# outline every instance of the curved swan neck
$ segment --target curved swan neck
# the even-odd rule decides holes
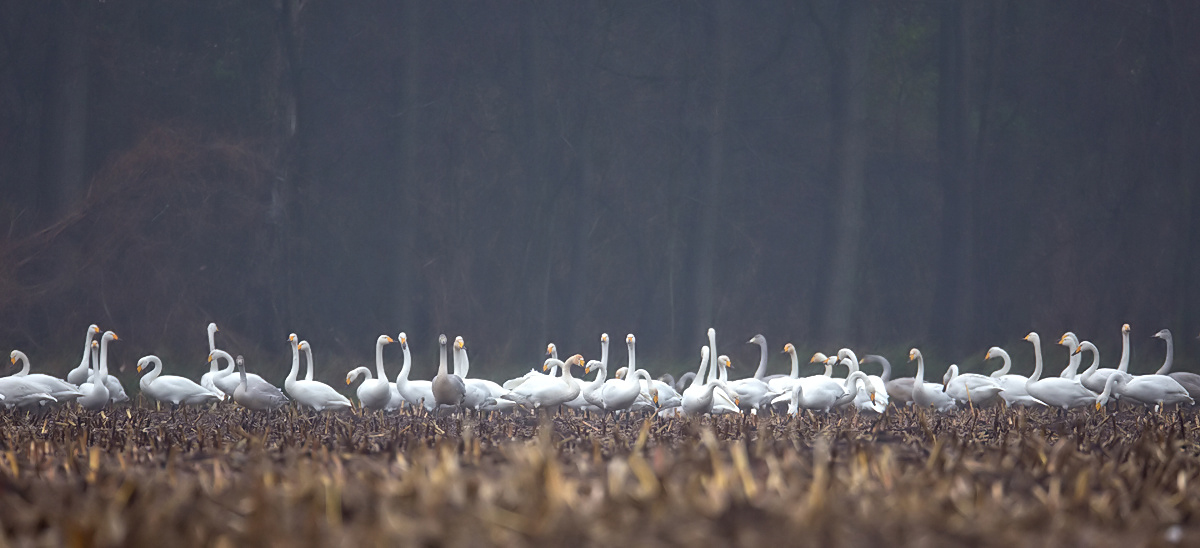
[[[994,354],[1002,359],[1003,364],[1001,368],[993,372],[990,376],[993,377],[999,377],[1008,374],[1011,368],[1011,359],[1007,352],[997,347],[992,347],[988,352],[989,357]]]
[[[1114,387],[1119,383],[1125,382],[1124,377],[1121,375],[1114,374],[1109,376],[1105,383],[1104,391],[1098,396],[1097,401],[1098,405],[1102,406],[1106,405],[1113,391]]]
[[[1098,350],[1090,341],[1082,341],[1079,346],[1080,352],[1082,355],[1082,351],[1090,351],[1093,355],[1093,359],[1090,365],[1080,376],[1081,379],[1086,380],[1090,378],[1098,369],[1100,361]]]
[[[760,380],[764,377],[767,370],[768,360],[768,346],[765,337],[759,334],[754,340],[760,347],[760,359],[758,367],[755,372],[754,378]]]
[[[794,347],[789,347],[788,353],[789,353],[791,364],[790,378],[794,379],[799,378],[799,363],[797,354]]]
[[[218,329],[215,323],[210,323],[207,327],[207,333],[208,341],[210,352],[216,349],[215,344],[215,334]]]
[[[924,373],[923,356],[918,352],[916,355],[917,365],[916,382],[924,384]]]
[[[244,391],[247,387],[247,374],[245,370],[244,363],[236,365],[239,373],[240,378],[239,385]]]
[[[92,343],[97,330],[96,326],[92,324],[87,331],[83,353],[79,369],[86,369],[90,368],[90,361],[92,349]]]
[[[1034,345],[1035,369],[1033,375],[1029,377],[1028,382],[1035,382],[1039,380],[1043,370],[1043,363],[1040,343],[1040,339],[1035,335],[1027,339]]]
[[[882,356],[878,355],[868,355],[863,358],[864,362],[869,361],[875,362],[881,364],[882,371],[880,376],[881,380],[885,383],[891,380],[892,370],[890,362]]]
[[[377,374],[379,379],[387,379],[383,361],[383,348],[387,343],[387,339],[381,339],[377,341],[376,354],[376,366]],[[367,372],[368,379],[372,378],[369,369]]]
[[[30,371],[30,363],[26,354],[18,350],[14,352],[15,357],[22,362],[21,370],[12,376],[27,376]]]
[[[701,361],[697,373],[692,382],[693,387],[698,382],[703,384],[707,384],[704,379],[709,365],[710,350],[708,346],[703,346],[701,352]]]
[[[1173,342],[1171,334],[1168,330],[1164,329],[1161,333],[1161,337],[1166,344],[1166,355],[1163,365],[1157,370],[1155,374],[1160,375],[1166,375],[1170,370],[1173,364]]]
[[[297,380],[299,369],[299,348],[297,343],[289,341],[291,348],[293,357],[290,371],[286,379],[287,384]]]
[[[411,367],[411,353],[406,343],[402,343],[403,361],[401,370],[397,377],[397,384],[404,384],[408,381]]]
[[[151,355],[146,357],[146,360],[150,363],[149,371],[142,377],[140,385],[144,386],[151,383],[160,375],[162,366],[161,360],[157,356]]]
[[[359,376],[365,376],[364,381],[371,380],[375,378],[372,373],[370,369],[364,366],[359,366],[351,371],[351,374],[356,378]]]

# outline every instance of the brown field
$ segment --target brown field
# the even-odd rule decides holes
[[[58,408],[38,417],[11,411],[0,413],[0,546],[205,546],[562,545],[585,546],[1113,546],[1196,545],[1200,540],[1195,516],[1200,507],[1199,415],[1190,409],[1155,415],[1139,408],[1110,413],[990,410],[939,415],[892,409],[883,418],[858,415],[676,419],[628,417],[603,425],[599,419],[564,414],[547,421],[528,415],[459,418],[406,414],[312,414],[294,411],[265,415],[224,405],[171,412],[134,406],[93,413]]]

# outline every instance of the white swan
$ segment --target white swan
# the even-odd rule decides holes
[[[91,363],[90,358],[92,350],[92,345],[94,336],[100,334],[100,330],[97,325],[93,324],[88,327],[81,361],[79,365],[67,373],[66,381],[74,385],[79,385],[88,381],[90,367]]]
[[[464,406],[481,411],[500,411],[509,410],[516,405],[513,401],[501,399],[508,391],[500,385],[490,380],[468,377],[470,365],[468,356],[463,337],[457,336],[454,343],[455,351],[455,366],[456,372],[463,380],[465,389]]]
[[[924,382],[924,371],[923,356],[917,348],[911,348],[909,355],[909,361],[916,360],[918,365],[912,393],[914,404],[923,408],[933,407],[938,411],[947,411],[956,408],[955,400],[943,391],[943,385]]]
[[[27,356],[21,350],[12,350],[10,354],[10,361],[14,364],[19,360],[23,363],[19,372],[13,374],[12,377],[24,379],[29,382],[34,383],[60,403],[73,400],[82,395],[76,386],[54,376],[43,374],[30,374],[30,364]]]
[[[302,380],[297,380],[298,370],[298,362],[294,360],[293,365],[285,382],[285,392],[299,404],[316,410],[348,408],[352,405],[348,398],[340,394],[330,386],[318,381]],[[313,363],[311,347],[307,341],[301,341],[297,347],[297,351],[303,351],[311,367]]]
[[[583,360],[581,355],[577,354],[572,356],[565,362],[560,362],[554,358],[549,358],[543,366],[543,370],[547,370],[553,365],[561,364],[562,370],[562,377],[544,375],[532,377],[502,397],[535,409],[556,407],[574,399],[579,395],[580,388],[572,381],[571,366],[582,366]]]
[[[1191,405],[1195,403],[1185,388],[1174,379],[1164,374],[1156,374],[1133,376],[1121,375],[1109,376],[1118,379],[1112,389],[1123,396],[1123,401],[1133,401],[1149,407],[1154,406],[1156,411],[1160,409],[1165,405],[1178,404],[1186,404]],[[1094,364],[1099,362],[1098,350],[1090,342],[1085,346],[1081,344],[1079,351],[1086,349],[1094,353]]]
[[[137,373],[149,367],[150,371],[140,379],[139,383],[142,393],[154,400],[176,406],[181,405],[199,405],[219,401],[217,396],[193,381],[184,377],[171,375],[161,375],[162,365],[161,359],[154,355],[149,355],[141,358],[137,363]]]
[[[365,367],[358,367],[348,373],[345,380],[348,386],[360,376],[365,374],[366,378],[355,391],[362,407],[371,410],[381,410],[386,408],[391,400],[391,387],[383,365],[383,347],[396,341],[389,336],[385,334],[378,336],[375,353],[376,367],[378,374],[378,378],[373,378],[370,369]]]
[[[799,378],[799,363],[797,354],[794,345],[789,342],[784,345],[782,353],[789,354],[791,365],[790,375],[768,379],[768,385],[771,390],[785,395],[790,394],[792,389]]]
[[[1169,330],[1164,328],[1152,336],[1161,339],[1166,343],[1166,353],[1163,364],[1155,373],[1155,375],[1168,375],[1173,365],[1173,355],[1174,353],[1172,336]]]
[[[108,404],[110,397],[106,382],[108,376],[107,357],[107,346],[110,341],[119,340],[116,334],[111,331],[107,331],[102,336],[99,344],[100,348],[96,373],[89,382],[80,385],[81,396],[77,400],[82,407],[89,410],[100,410]]]
[[[1083,386],[1077,379],[1066,379],[1059,377],[1052,377],[1041,379],[1043,368],[1040,339],[1036,332],[1030,332],[1024,339],[1034,344],[1035,368],[1033,375],[1027,380],[1026,389],[1029,394],[1049,406],[1067,410],[1071,408],[1092,405],[1097,401],[1097,394]]]
[[[860,371],[855,371],[848,376],[843,383],[821,376],[816,376],[827,380],[813,383],[797,383],[793,388],[789,398],[788,413],[793,414],[798,413],[800,409],[828,412],[837,407],[853,401],[855,397],[860,391],[860,383],[872,403],[877,395],[874,385],[868,381],[866,374]],[[876,410],[869,406],[869,410]]]
[[[436,410],[436,404],[432,389],[432,381],[424,380],[410,380],[409,376],[411,368],[411,354],[407,342],[407,337],[405,333],[401,332],[398,337],[403,353],[403,362],[401,370],[396,379],[397,390],[407,403],[415,407],[422,407],[428,411]]]
[[[1122,325],[1122,354],[1117,368],[1098,368],[1090,375],[1086,378],[1080,378],[1081,383],[1087,388],[1094,392],[1099,392],[1103,390],[1108,377],[1114,374],[1118,374],[1124,376],[1128,375],[1128,369],[1130,357],[1130,327],[1127,323]],[[1120,394],[1116,392],[1113,397],[1120,400]]]
[[[1042,402],[1029,395],[1025,388],[1028,378],[1022,375],[1009,373],[1011,366],[1011,358],[1007,352],[1000,348],[994,346],[989,349],[985,355],[985,361],[994,357],[1002,358],[1003,364],[1001,368],[991,373],[991,377],[1004,389],[1000,395],[1009,406],[1019,405],[1028,407],[1045,406]]]
[[[239,382],[231,396],[233,401],[249,409],[257,411],[270,411],[286,405],[289,400],[278,387],[259,378],[257,382],[246,373],[243,359],[239,355],[236,360]]]
[[[223,400],[228,395],[215,385],[214,380],[220,373],[217,362],[209,359],[210,370],[202,375],[200,383],[201,386]],[[210,322],[207,327],[207,332],[210,354],[216,349],[215,344],[215,335],[219,330],[217,326],[214,322]]]
[[[950,364],[944,378],[945,392],[961,405],[973,405],[977,407],[985,407],[1002,400],[1003,387],[992,377],[971,373],[960,373],[957,364]]]
[[[107,374],[103,382],[109,394],[110,402],[117,403],[128,401],[130,399],[119,380],[113,374]],[[91,360],[87,382],[92,382],[96,376],[99,369],[100,357],[100,345],[97,341],[93,341],[92,345]]]

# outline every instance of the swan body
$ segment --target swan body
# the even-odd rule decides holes
[[[991,347],[985,355],[985,361],[994,357],[1002,358],[1003,366],[989,375],[1003,390],[1000,394],[1008,406],[1020,405],[1027,407],[1043,406],[1044,404],[1035,398],[1029,395],[1025,388],[1028,378],[1022,375],[1008,373],[1011,368],[1011,358],[1007,352],[998,347]]]
[[[943,391],[943,385],[924,382],[924,372],[923,357],[918,349],[912,348],[909,355],[910,361],[917,360],[918,366],[912,392],[914,405],[924,408],[932,407],[938,411],[947,411],[956,408],[956,401]]]
[[[401,332],[398,337],[403,353],[403,361],[402,368],[396,379],[396,389],[407,403],[415,407],[422,407],[429,412],[437,408],[432,389],[432,381],[422,380],[410,380],[409,375],[411,368],[411,354],[407,342],[406,334]]]
[[[1071,408],[1093,405],[1097,400],[1097,394],[1083,386],[1078,379],[1067,379],[1059,377],[1052,377],[1041,379],[1043,367],[1039,336],[1035,332],[1031,332],[1024,338],[1034,344],[1035,358],[1035,367],[1034,374],[1027,380],[1026,389],[1029,394],[1049,406],[1067,410]]]
[[[887,394],[890,402],[894,402],[900,405],[910,405],[912,402],[912,391],[915,379],[912,377],[891,378],[892,370],[890,361],[880,355],[866,355],[860,360],[860,364],[864,364],[868,362],[879,363],[884,371],[880,376],[884,383],[884,390]]]
[[[107,374],[103,381],[111,402],[116,403],[124,402],[130,399],[119,380],[111,374]],[[91,360],[91,366],[88,373],[88,382],[93,382],[99,368],[100,358],[98,348],[102,346],[93,341],[93,346]]]
[[[391,386],[387,379],[383,363],[383,347],[396,341],[387,335],[380,335],[377,339],[375,360],[378,377],[373,377],[370,370],[365,367],[359,367],[349,372],[346,377],[346,384],[349,385],[360,376],[365,375],[366,379],[356,388],[356,393],[363,408],[371,410],[381,410],[386,408],[392,399]]]
[[[1176,404],[1186,404],[1191,405],[1195,403],[1193,399],[1182,385],[1173,378],[1165,374],[1155,373],[1156,374],[1134,376],[1120,375],[1114,375],[1117,379],[1113,388],[1114,392],[1121,394],[1123,400],[1131,400],[1146,406],[1155,406],[1157,410],[1165,405]],[[1159,371],[1169,371],[1171,365],[1172,353],[1170,342],[1170,332],[1164,329],[1154,336],[1168,340],[1167,360]],[[1098,351],[1089,343],[1089,348],[1094,354],[1098,363]]]
[[[184,377],[171,375],[161,375],[162,369],[162,362],[156,355],[149,355],[140,359],[137,363],[137,370],[140,374],[143,369],[150,368],[149,372],[140,379],[139,383],[142,393],[156,401],[176,405],[199,405],[219,401],[217,396],[193,381]]]
[[[558,377],[547,375],[536,376],[529,379],[502,397],[522,405],[530,406],[535,409],[555,407],[575,399],[579,394],[580,390],[579,386],[572,382],[571,367],[582,365],[582,355],[577,354],[572,356],[565,362],[560,362],[554,358],[549,358],[543,366],[543,370],[547,370],[553,365],[561,364],[562,376]]]
[[[729,388],[737,397],[739,401],[739,407],[744,410],[759,409],[770,405],[772,400],[783,393],[772,391],[768,383],[762,379],[766,362],[765,355],[767,347],[763,346],[763,356],[760,360],[760,364],[755,376],[744,379],[739,379],[727,382]],[[762,335],[757,335],[755,339],[750,339],[752,344]],[[762,343],[765,344],[765,338]]]
[[[10,360],[14,365],[19,359],[22,363],[22,369],[10,377],[23,379],[39,386],[43,392],[47,393],[60,403],[73,400],[82,395],[76,386],[54,376],[43,374],[30,374],[30,364],[27,356],[21,350],[13,350],[10,354]]]
[[[340,394],[330,386],[319,381],[305,380],[297,380],[298,370],[298,360],[294,360],[292,368],[285,382],[285,392],[299,404],[316,410],[348,408],[352,405],[348,398]],[[311,348],[307,341],[301,341],[297,347],[297,352],[303,351],[311,367],[313,362]]]
[[[875,386],[867,380],[867,375],[860,371],[854,371],[842,382],[837,382],[827,377],[819,376],[813,379],[826,379],[813,383],[798,383],[793,387],[789,402],[788,413],[793,414],[798,413],[800,409],[828,412],[839,406],[853,401],[856,396],[860,391],[859,382],[864,387],[870,401],[874,401],[876,394]],[[876,410],[872,406],[867,410]]]
[[[88,327],[81,361],[79,365],[68,372],[66,380],[73,385],[79,385],[88,381],[89,375],[90,358],[92,350],[92,345],[94,336],[100,334],[100,330],[97,325],[93,324]]]
[[[717,389],[724,390],[728,389],[724,381],[715,378],[710,382],[704,382],[706,369],[710,366],[711,354],[709,346],[703,346],[701,350],[701,362],[697,373],[690,386],[684,390],[681,399],[681,407],[683,412],[688,415],[697,415],[711,413],[718,395]],[[710,340],[715,339],[715,334],[710,329]]]
[[[1060,373],[1060,377],[1064,378],[1073,379],[1077,376],[1079,367],[1081,362],[1081,357],[1076,351],[1079,346],[1079,341],[1077,336],[1072,332],[1065,332],[1059,340],[1059,344],[1068,347],[1069,359],[1067,367]]]
[[[111,331],[107,331],[102,335],[99,345],[99,353],[97,371],[94,377],[88,382],[80,385],[81,396],[77,400],[82,407],[89,410],[99,410],[105,407],[110,399],[110,394],[105,382],[108,376],[107,357],[107,347],[110,341],[118,340],[117,335]]]
[[[994,379],[988,376],[970,373],[961,374],[956,364],[951,364],[944,377],[945,392],[962,405],[987,406],[1002,400],[1003,387]]]
[[[258,375],[251,376],[245,372],[244,362],[239,355],[236,361],[239,374],[239,383],[231,394],[233,401],[249,409],[257,411],[270,411],[286,405],[289,400],[279,388],[259,378],[256,382],[254,378]]]

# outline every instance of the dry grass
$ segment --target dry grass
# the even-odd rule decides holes
[[[603,433],[598,421],[568,415],[545,422],[531,417],[432,417],[404,414],[253,414],[230,405],[211,410],[159,411],[139,407],[111,409],[100,415],[60,409],[39,417],[9,412],[0,415],[0,520],[9,545],[458,545],[654,545],[1125,546],[1162,545],[1176,535],[1184,545],[1200,542],[1193,515],[1200,506],[1199,416],[1193,410],[1153,416],[1137,410],[1107,414],[1000,411],[922,417],[905,409],[881,418],[860,416],[619,420]]]

